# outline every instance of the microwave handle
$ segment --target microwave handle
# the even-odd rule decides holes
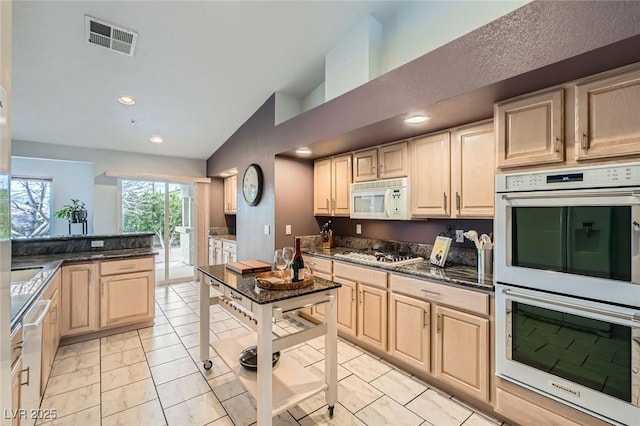
[[[559,191],[551,193],[547,192],[536,194],[502,194],[501,197],[504,200],[538,199],[562,198],[566,198],[569,193]],[[624,191],[597,192],[570,192],[571,196],[584,197],[602,197],[623,196],[640,197],[640,191]]]
[[[385,193],[384,200],[385,211],[386,217],[391,217],[390,205],[391,201],[391,189],[386,189]]]

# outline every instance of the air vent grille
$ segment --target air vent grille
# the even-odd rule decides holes
[[[109,49],[129,56],[133,56],[137,39],[137,33],[132,31],[89,16],[85,16],[86,39],[89,44],[104,47]]]

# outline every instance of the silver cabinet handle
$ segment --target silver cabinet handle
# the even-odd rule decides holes
[[[459,192],[456,192],[456,209],[459,213],[460,212],[461,204],[461,198]]]
[[[560,148],[561,144],[560,139],[561,138],[557,137],[555,139],[555,152],[560,152]]]
[[[329,204],[329,200],[327,197],[326,202],[326,209],[329,213],[330,209]]]
[[[589,149],[589,144],[588,139],[586,133],[583,132],[582,135],[582,149],[586,151],[587,150]]]
[[[351,288],[351,296],[352,302],[355,302],[355,299],[354,290],[355,289]]]
[[[101,285],[101,295],[104,296],[105,290],[105,286],[104,281]]]
[[[127,265],[123,265],[119,267],[119,270],[126,270],[133,269],[135,268],[135,264],[129,264]]]
[[[232,293],[230,293],[230,297],[235,300],[240,300],[240,301],[242,300],[242,296],[237,296]]]
[[[432,291],[424,289],[421,289],[422,292],[435,296],[439,297],[441,294],[437,292]]]
[[[442,319],[441,314],[437,314],[437,333],[440,333],[441,331],[442,323]]]
[[[447,195],[445,191],[443,194],[443,206],[445,213],[447,210]]]
[[[362,289],[359,293],[359,299],[360,297],[359,303],[362,304],[363,304],[363,298],[364,300],[363,293],[363,292]]]
[[[20,384],[22,386],[29,386],[30,378],[30,367],[25,368],[27,369],[22,369],[20,373],[22,378],[22,373],[26,372],[27,373],[27,377],[26,382],[22,382],[22,380]]]
[[[212,278],[210,281],[210,285],[214,287],[220,287],[220,285],[217,281],[216,283]]]
[[[52,317],[51,324],[56,324],[57,322],[57,306],[52,309]]]
[[[426,310],[423,310],[423,328],[426,328],[428,324],[427,314],[428,314]]]

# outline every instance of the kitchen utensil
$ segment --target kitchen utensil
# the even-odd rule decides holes
[[[251,370],[257,370],[257,346],[250,346],[242,351],[239,356],[239,363],[244,367]],[[276,365],[280,357],[280,351],[273,353],[272,360],[272,366]]]
[[[486,234],[482,234],[480,237],[480,243],[481,249],[492,249],[492,245],[493,245],[490,237]]]
[[[478,250],[481,249],[480,243],[478,237],[478,232],[474,230],[470,230],[463,233],[463,236],[468,239],[474,242],[475,245]]]

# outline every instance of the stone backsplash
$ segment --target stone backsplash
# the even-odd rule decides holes
[[[403,253],[409,253],[429,259],[434,244],[428,244],[388,240],[384,240],[346,236],[338,236],[334,235],[335,242],[335,246],[362,250],[363,249],[378,249]],[[477,251],[474,249],[451,247],[448,254],[446,263],[449,265],[461,265],[476,266],[477,262]],[[320,235],[311,235],[309,236],[301,236],[301,247],[319,247],[323,244]]]
[[[90,235],[76,236],[67,236],[47,238],[31,239],[18,239],[12,240],[12,257],[25,256],[34,256],[55,254],[96,252],[127,249],[152,248],[154,234],[150,233],[143,234]],[[92,241],[103,241],[103,247],[91,247]]]

